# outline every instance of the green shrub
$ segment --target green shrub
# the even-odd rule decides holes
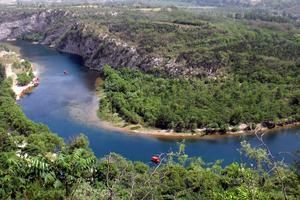
[[[24,72],[20,74],[17,75],[17,79],[18,85],[23,86],[24,86],[30,83],[34,77],[33,73],[32,72],[31,70],[29,73]]]

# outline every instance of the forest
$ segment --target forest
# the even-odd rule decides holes
[[[211,128],[226,132],[229,126],[236,126],[242,123],[259,123],[264,121],[283,122],[288,119],[291,120],[299,120],[300,116],[300,109],[299,66],[289,67],[290,72],[285,72],[281,75],[277,73],[265,73],[264,70],[246,73],[236,74],[234,76],[216,80],[206,79],[202,80],[196,79],[168,78],[144,74],[137,70],[127,69],[115,70],[108,66],[104,68],[105,83],[103,84],[104,92],[100,101],[100,117],[107,118],[115,113],[119,113],[120,117],[129,122],[134,124],[138,124],[165,129],[172,129],[178,132],[192,131],[198,128]]]
[[[161,154],[161,161],[158,165],[128,160],[119,155],[112,153],[101,158],[97,158],[89,148],[88,141],[85,136],[81,135],[67,143],[43,125],[35,123],[26,118],[21,109],[15,102],[14,95],[10,88],[11,81],[5,77],[1,69],[0,84],[0,194],[0,199],[79,199],[194,199],[218,199],[222,200],[259,199],[299,199],[300,193],[300,166],[296,159],[294,165],[288,166],[270,156],[270,152],[263,148],[254,148],[244,141],[241,145],[241,152],[251,161],[252,165],[241,163],[233,163],[227,166],[222,166],[221,160],[211,164],[206,163],[199,158],[192,158],[185,154],[183,142],[178,147],[178,151]]]

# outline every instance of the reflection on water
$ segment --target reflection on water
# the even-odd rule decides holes
[[[36,64],[40,72],[41,84],[32,94],[22,99],[18,102],[28,117],[33,120],[48,125],[51,130],[63,137],[67,140],[81,133],[86,134],[90,141],[90,146],[98,157],[111,152],[115,152],[133,160],[140,160],[148,162],[152,154],[177,150],[179,140],[170,140],[154,138],[143,136],[126,134],[111,130],[107,130],[98,125],[101,123],[97,116],[96,112],[98,105],[98,100],[95,94],[95,88],[94,84],[98,75],[96,72],[88,71],[82,65],[82,61],[76,56],[58,53],[58,52],[40,45],[36,45],[25,42],[17,41],[16,43],[25,57]],[[238,150],[240,147],[240,142],[246,139],[255,146],[260,145],[255,137],[245,136],[218,138],[206,140],[186,140],[186,152],[191,156],[201,156],[205,161],[212,162],[218,159],[224,160],[224,165],[235,161],[239,162],[243,159]],[[293,129],[279,130],[275,133],[264,135],[265,141],[271,148],[272,152],[280,158],[284,155],[279,152],[294,152],[300,148],[300,138],[296,133],[300,130],[298,127]],[[286,156],[286,160],[290,162],[294,159],[290,156]],[[64,69],[68,71],[68,75],[63,74]]]

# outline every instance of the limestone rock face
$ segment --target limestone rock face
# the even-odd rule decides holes
[[[73,25],[64,35],[59,41],[55,40],[51,41],[51,39],[47,38],[45,40],[49,45],[54,47],[61,51],[75,54],[80,55],[83,59],[86,66],[93,69],[98,70],[102,68],[106,64],[116,68],[119,67],[132,67],[139,68],[144,71],[152,71],[157,68],[162,68],[166,62],[164,58],[157,57],[143,54],[139,53],[135,47],[129,45],[125,42],[110,36],[105,33],[101,33],[97,35],[91,33],[87,31],[87,27],[82,24],[80,25]]]

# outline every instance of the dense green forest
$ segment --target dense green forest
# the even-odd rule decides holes
[[[122,66],[112,66],[113,68],[130,67],[135,67],[151,75],[142,74],[134,70],[106,71],[105,96],[100,104],[100,116],[110,120],[116,113],[127,122],[166,129],[173,129],[177,131],[193,131],[197,129],[208,128],[224,132],[229,129],[236,130],[239,124],[245,123],[250,125],[268,121],[274,124],[283,125],[288,122],[299,121],[300,38],[299,21],[293,12],[286,12],[281,10],[252,8],[223,8],[203,9],[179,8],[174,6],[164,7],[146,7],[140,6],[117,6],[113,7],[89,6],[66,6],[62,9],[72,14],[72,18],[67,14],[50,26],[46,33],[32,32],[20,38],[39,41],[63,26],[67,27],[53,43],[63,50],[70,40],[78,43],[79,53],[84,54],[84,58],[92,69],[102,69],[102,65],[117,60]],[[148,67],[149,62],[155,60],[164,60],[158,65]],[[85,48],[83,42],[93,40],[88,48]],[[138,63],[137,66],[131,66],[130,63]],[[118,41],[119,45],[115,45],[114,41]],[[123,46],[131,47],[123,50]],[[28,13],[35,11],[28,9]],[[131,50],[137,54],[130,54]]]
[[[281,74],[277,72],[271,73],[265,72],[263,68],[247,72],[237,73],[233,76],[215,80],[209,79],[200,80],[196,79],[169,78],[159,77],[144,74],[139,71],[130,69],[115,70],[107,66],[104,69],[105,80],[104,89],[105,97],[103,94],[100,103],[100,113],[103,118],[107,118],[115,113],[119,113],[122,118],[129,122],[136,124],[143,124],[149,126],[165,129],[173,129],[179,132],[186,130],[193,130],[197,128],[211,128],[226,131],[229,126],[235,126],[241,123],[259,123],[265,121],[272,121],[278,123],[288,120],[299,120],[300,116],[300,81],[299,83],[300,66],[291,66]]]

